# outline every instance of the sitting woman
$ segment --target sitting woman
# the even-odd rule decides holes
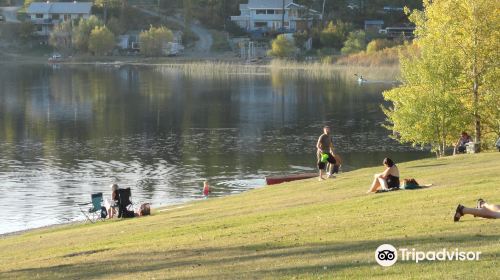
[[[398,168],[394,162],[389,158],[385,158],[383,162],[386,168],[384,172],[379,174],[374,174],[374,180],[370,188],[367,193],[373,193],[380,189],[381,190],[387,190],[396,189],[400,187],[399,172]]]
[[[491,219],[500,219],[500,205],[496,205],[488,203],[482,199],[478,199],[476,208],[468,208],[464,206],[459,204],[456,210],[454,217],[454,221],[457,222],[459,221],[461,217],[467,214],[472,215],[476,217],[479,217]]]
[[[108,218],[113,218],[116,213],[116,209],[118,208],[118,188],[119,188],[117,184],[112,184],[111,186],[112,192],[111,196],[111,200],[107,199],[105,201],[105,205],[107,209],[108,213]]]

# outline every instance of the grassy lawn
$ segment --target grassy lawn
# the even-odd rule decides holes
[[[415,161],[398,165],[403,178],[413,177],[422,183],[434,183],[433,188],[371,195],[365,194],[374,173],[381,168],[370,168],[342,174],[335,179],[319,182],[315,179],[267,187],[228,197],[194,202],[162,212],[155,212],[153,216],[128,220],[121,220],[32,231],[25,234],[0,239],[0,279],[196,279],[273,278],[298,279],[499,279],[500,235],[500,221],[483,219],[466,216],[458,223],[453,223],[452,216],[458,202],[474,208],[476,198],[482,197],[488,201],[500,203],[500,152]],[[375,248],[384,243],[423,251],[458,248],[465,251],[482,251],[480,261],[410,262],[399,262],[388,268],[380,267],[374,260]]]

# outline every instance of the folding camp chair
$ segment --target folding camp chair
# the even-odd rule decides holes
[[[103,205],[103,193],[101,192],[102,193],[97,193],[91,194],[91,202],[82,204],[79,204],[80,208],[80,210],[87,220],[93,223],[98,220],[104,220],[107,216],[107,211],[105,207]],[[83,209],[81,208],[88,205],[91,205],[91,207],[87,209]]]
[[[118,214],[118,218],[127,218],[134,217],[134,213],[133,209],[133,205],[130,199],[131,197],[131,192],[130,188],[126,188],[124,189],[118,189],[118,210],[119,210]]]

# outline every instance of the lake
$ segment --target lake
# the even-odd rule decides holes
[[[315,145],[325,123],[331,126],[336,150],[344,159],[343,171],[379,165],[383,158],[389,156],[399,162],[432,156],[429,152],[402,145],[389,138],[390,131],[382,127],[385,119],[380,107],[384,102],[381,92],[394,86],[389,82],[357,83],[354,77],[340,73],[328,79],[317,79],[273,73],[254,75],[231,75],[218,78],[188,75],[176,70],[162,71],[153,66],[95,66],[3,65],[0,69],[0,179],[1,233],[83,219],[78,204],[88,202],[92,192],[103,192],[106,197],[110,196],[110,183],[132,188],[132,199],[135,203],[150,202],[156,207],[202,198],[202,182],[207,179],[213,187],[212,197],[237,193],[264,185],[266,175],[315,171]],[[369,79],[369,73],[362,73]]]

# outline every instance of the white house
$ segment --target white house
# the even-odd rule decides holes
[[[31,3],[26,12],[30,20],[36,27],[36,34],[43,36],[48,36],[52,30],[55,24],[69,20],[77,20],[81,18],[88,19],[91,14],[92,2],[58,2],[52,3],[48,1],[46,2],[37,2]]]
[[[297,4],[292,0],[284,0],[284,10],[283,7],[283,0],[249,0],[248,4],[240,4],[240,16],[231,16],[231,20],[247,31],[267,31],[282,30],[292,32],[304,30],[311,27],[314,19],[321,19],[321,14],[315,10],[309,9],[302,5]],[[282,20],[285,24],[282,28]],[[284,14],[284,22],[283,20],[283,12]]]

